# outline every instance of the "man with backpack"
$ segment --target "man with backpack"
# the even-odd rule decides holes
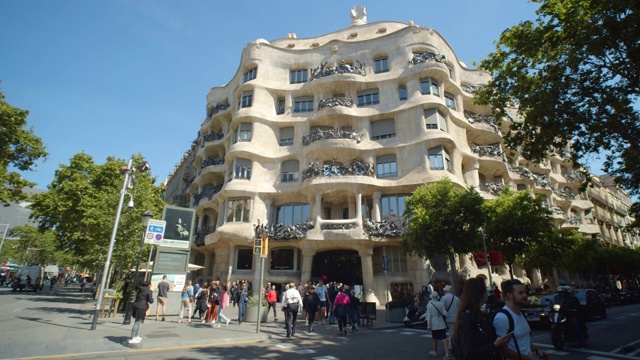
[[[522,313],[522,309],[527,305],[527,292],[524,284],[517,280],[508,280],[501,283],[502,294],[507,304],[494,317],[493,323],[498,337],[511,333],[513,333],[507,344],[502,350],[507,359],[522,360],[527,360],[548,359],[548,353],[539,349],[531,342],[530,333],[530,328],[525,317]]]

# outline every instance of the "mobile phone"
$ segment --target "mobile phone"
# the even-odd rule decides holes
[[[506,336],[512,336],[513,335],[513,331],[508,333],[507,332]]]

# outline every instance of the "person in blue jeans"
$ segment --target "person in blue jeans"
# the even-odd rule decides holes
[[[245,282],[241,284],[241,288],[236,291],[233,302],[238,305],[238,323],[241,324],[243,320],[244,316],[246,312],[246,308],[248,300],[247,287],[247,283]]]

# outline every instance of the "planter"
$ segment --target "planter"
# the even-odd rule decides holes
[[[247,306],[246,312],[243,321],[248,322],[255,322],[257,321],[258,311],[258,307],[256,306]],[[267,307],[263,306],[260,310],[261,310],[261,316],[260,321],[262,322],[266,322],[268,313],[267,311]]]
[[[389,312],[389,322],[394,323],[403,323],[404,317],[406,316],[406,312],[404,308],[392,308],[388,310]]]

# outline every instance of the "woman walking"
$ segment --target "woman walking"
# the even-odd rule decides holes
[[[219,299],[218,301],[219,290],[217,285],[215,281],[212,281],[209,293],[209,303],[208,312],[206,317],[206,321],[213,324],[218,320],[218,307]]]
[[[433,344],[434,350],[429,353],[432,357],[437,357],[438,353],[437,348],[437,341],[442,339],[445,352],[444,360],[448,360],[450,359],[447,339],[446,334],[447,327],[445,318],[447,314],[447,312],[443,304],[439,300],[439,294],[435,291],[430,294],[431,301],[427,305],[427,310],[428,330],[430,330],[432,334]]]
[[[456,350],[456,360],[497,360],[502,358],[499,353],[499,349],[508,342],[511,335],[509,334],[496,338],[495,331],[490,320],[484,314],[481,309],[482,304],[487,302],[488,296],[484,281],[483,279],[475,278],[470,278],[465,282],[459,308],[453,330],[453,340]]]
[[[138,332],[140,324],[144,323],[146,312],[149,308],[149,304],[153,303],[153,296],[152,292],[149,288],[149,281],[144,281],[138,289],[135,301],[130,305],[133,310],[132,315],[135,320],[132,330],[131,337],[128,341],[129,344],[136,344],[141,342],[142,338],[138,336]]]
[[[313,323],[315,319],[315,316],[318,311],[320,304],[320,300],[318,294],[316,294],[315,289],[313,285],[312,285],[307,288],[307,291],[302,301],[303,305],[303,309],[305,310],[308,315],[308,332],[314,332]]]
[[[187,315],[188,323],[191,324],[191,318],[192,304],[194,300],[193,288],[191,280],[187,280],[181,294],[181,305],[179,313],[179,318],[178,323],[182,323],[182,319],[184,314],[185,307],[187,310]]]
[[[338,319],[339,331],[339,335],[347,335],[347,317],[349,313],[349,306],[350,302],[349,297],[345,291],[348,291],[348,287],[347,286],[343,287],[340,287],[339,292],[335,298],[334,307],[334,316]]]
[[[230,319],[223,314],[223,310],[228,306],[229,302],[229,297],[227,285],[221,285],[221,291],[217,298],[218,302],[218,307],[217,326],[219,329],[222,318],[226,322],[226,326],[228,326]]]
[[[199,313],[199,317],[202,323],[205,323],[204,317],[208,309],[209,291],[208,282],[204,282],[203,286],[200,290],[196,295],[195,309],[192,318],[196,317],[196,313]]]

